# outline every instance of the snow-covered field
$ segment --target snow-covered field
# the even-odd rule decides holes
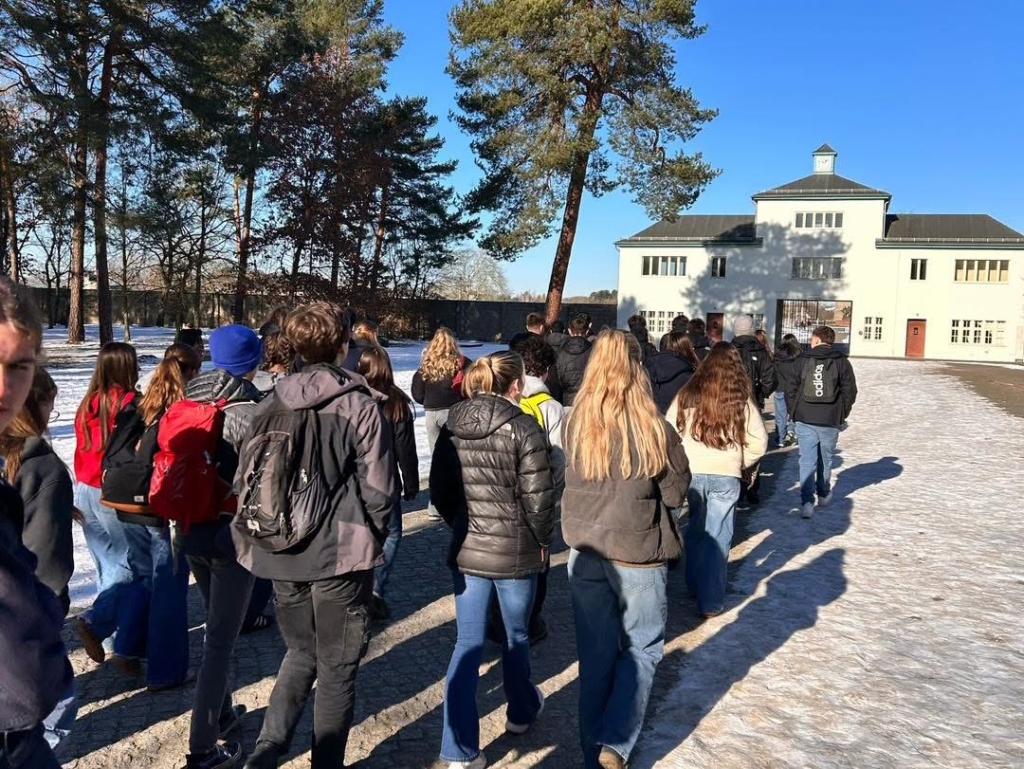
[[[66,343],[66,328],[49,329],[44,336],[44,354],[48,360],[47,367],[59,388],[54,415],[50,428],[53,447],[73,473],[73,456],[75,444],[73,423],[75,412],[88,386],[99,347],[96,326],[86,328],[88,341],[81,345],[71,346]],[[174,330],[165,328],[133,327],[131,331],[133,344],[139,356],[143,376],[153,369],[162,357],[165,348],[173,342]],[[88,604],[95,594],[95,569],[80,529],[77,525],[75,531],[76,553],[76,569],[70,585],[71,602],[76,605]],[[396,384],[408,394],[425,342],[398,342],[387,349],[395,371]],[[426,484],[429,462],[423,408],[416,405],[416,434],[420,465],[421,482]],[[501,345],[468,346],[465,353],[472,358],[505,348]],[[118,341],[122,338],[121,326],[115,326],[114,336]],[[208,360],[203,368],[212,367]],[[204,330],[207,337],[210,330]]]

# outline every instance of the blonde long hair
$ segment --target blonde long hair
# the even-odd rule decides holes
[[[584,377],[565,427],[565,445],[569,464],[585,481],[600,481],[612,477],[613,450],[618,451],[618,467],[623,478],[658,477],[667,465],[667,444],[664,419],[655,404],[649,379],[641,364],[641,349],[634,335],[620,330],[606,329],[599,334],[589,357]]]
[[[450,330],[443,326],[438,328],[430,342],[422,354],[420,371],[425,380],[431,382],[439,382],[456,376],[461,366],[462,356],[454,335]]]

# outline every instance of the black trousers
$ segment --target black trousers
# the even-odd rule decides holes
[[[354,718],[356,673],[369,641],[368,603],[372,594],[373,571],[362,571],[313,582],[274,581],[275,601],[278,624],[287,648],[269,703],[259,740],[272,743],[283,751],[289,748],[293,734],[314,683],[318,686],[314,704],[314,733],[311,760],[312,769],[339,769],[343,766],[348,735]]]
[[[60,769],[60,762],[56,759],[43,735],[42,724],[32,729],[18,732],[7,732],[0,734],[0,769]]]

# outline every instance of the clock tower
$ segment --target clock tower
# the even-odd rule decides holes
[[[831,175],[835,173],[835,160],[838,153],[827,144],[824,144],[813,152],[813,174],[826,174]]]

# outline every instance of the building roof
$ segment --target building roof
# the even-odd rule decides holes
[[[755,201],[766,198],[834,197],[847,198],[856,197],[891,199],[890,193],[870,187],[838,175],[829,173],[825,174],[812,174],[780,186],[760,192],[752,196]],[[816,152],[831,151],[826,144]]]
[[[888,214],[886,218],[884,243],[938,243],[961,244],[1024,244],[1024,234],[1016,231],[987,214]]]
[[[620,243],[660,242],[731,243],[756,243],[755,217],[752,213],[740,215],[684,215],[672,220],[663,220],[630,237],[618,242]]]
[[[823,143],[818,149],[814,151],[814,154],[824,153],[839,154],[826,143]]]

